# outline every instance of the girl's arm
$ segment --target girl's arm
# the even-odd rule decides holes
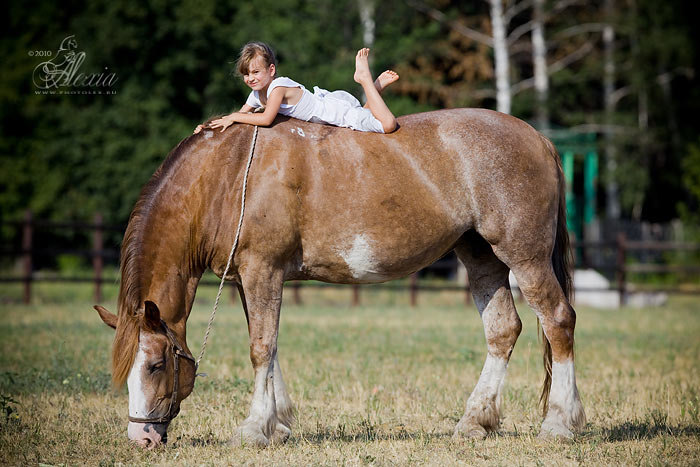
[[[251,106],[247,104],[244,104],[238,112],[241,113],[247,113],[254,112],[256,108]],[[195,129],[193,133],[194,134],[198,134],[202,129],[206,128],[204,124],[199,124]],[[212,123],[222,119],[218,119],[213,121],[210,124],[206,125],[207,128],[210,128]]]
[[[280,86],[273,90],[268,99],[264,113],[252,114],[237,112],[213,121],[210,127],[215,128],[222,127],[222,132],[234,123],[244,123],[259,126],[269,126],[274,120],[280,108],[285,92],[285,88]]]

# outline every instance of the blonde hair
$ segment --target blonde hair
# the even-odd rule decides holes
[[[258,56],[262,57],[265,62],[265,66],[268,67],[273,64],[277,66],[275,54],[270,46],[262,42],[249,42],[242,48],[236,63],[236,69],[242,76],[248,73],[251,61]]]

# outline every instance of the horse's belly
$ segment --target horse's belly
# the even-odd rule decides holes
[[[381,236],[374,235],[371,231],[361,231],[314,248],[304,248],[303,259],[299,269],[305,278],[335,283],[371,283],[382,282],[406,276],[432,263],[448,251],[462,234],[458,232],[445,232],[440,236],[428,238],[412,238],[413,241],[393,235]]]

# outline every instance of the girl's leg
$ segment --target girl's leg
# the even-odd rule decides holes
[[[397,125],[396,119],[383,100],[373,81],[369,67],[368,60],[369,48],[364,48],[359,50],[356,56],[356,70],[354,76],[354,80],[362,85],[364,91],[367,99],[367,106],[375,117],[380,121],[385,133],[389,133],[395,130]]]
[[[381,95],[387,87],[395,82],[399,79],[399,75],[392,70],[386,70],[378,76],[378,78],[374,81],[374,85],[377,90]],[[366,102],[363,108],[370,108]]]

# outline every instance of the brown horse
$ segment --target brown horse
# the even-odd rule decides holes
[[[388,135],[359,132],[279,117],[270,128],[260,128],[248,181],[246,207],[239,244],[227,279],[238,285],[250,333],[250,357],[256,375],[249,415],[237,429],[236,440],[263,446],[289,437],[294,413],[278,363],[277,342],[283,282],[290,279],[311,279],[336,283],[376,283],[412,274],[453,249],[467,267],[476,304],[483,320],[488,349],[485,365],[455,431],[455,436],[482,437],[499,426],[499,400],[507,364],[522,327],[508,285],[508,272],[512,270],[527,301],[534,310],[544,330],[546,380],[542,396],[544,411],[541,437],[569,437],[586,422],[575,381],[573,352],[575,313],[570,305],[569,246],[565,224],[564,183],[559,159],[551,142],[525,123],[513,117],[488,110],[452,109],[400,117],[400,130]],[[185,139],[174,149],[143,190],[131,216],[122,246],[118,316],[96,306],[104,322],[116,329],[112,358],[114,384],[129,383],[129,437],[147,447],[165,442],[166,427],[194,386],[195,368],[186,345],[186,324],[200,278],[207,267],[222,276],[238,223],[244,171],[255,128],[237,124],[224,132],[204,131]]]

